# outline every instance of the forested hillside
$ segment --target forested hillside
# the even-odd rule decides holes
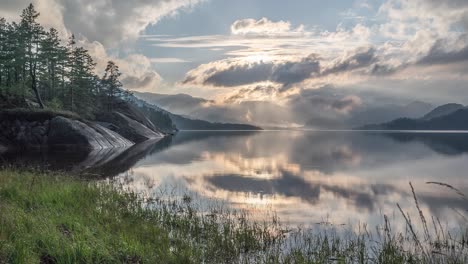
[[[8,108],[34,106],[59,110],[68,110],[77,113],[86,118],[92,118],[95,112],[102,110],[112,110],[116,98],[125,98],[128,92],[124,90],[119,79],[121,74],[118,66],[110,60],[102,76],[96,75],[95,63],[87,50],[77,45],[73,35],[66,41],[60,40],[58,31],[54,28],[46,29],[37,22],[39,14],[31,3],[22,13],[19,22],[7,22],[4,18],[0,18],[0,109]]]

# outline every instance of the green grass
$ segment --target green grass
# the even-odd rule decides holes
[[[416,242],[411,233],[392,234],[387,220],[375,235],[367,231],[345,234],[297,229],[292,230],[285,228],[275,216],[270,221],[261,223],[250,221],[248,214],[213,207],[210,212],[201,212],[196,209],[191,198],[186,196],[172,199],[144,199],[133,193],[123,192],[120,187],[86,181],[67,175],[8,169],[2,169],[0,173],[0,263],[429,263],[465,263],[467,256],[466,241],[440,237]]]

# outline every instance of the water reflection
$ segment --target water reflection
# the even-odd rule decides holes
[[[429,181],[437,181],[452,184],[468,195],[468,179],[465,174],[468,168],[468,134],[324,132],[300,131],[264,131],[260,132],[180,132],[177,136],[154,143],[150,142],[117,153],[95,154],[66,161],[75,170],[85,169],[90,172],[109,177],[129,188],[153,196],[161,196],[161,190],[169,190],[173,193],[187,193],[207,202],[213,199],[224,201],[229,207],[249,210],[261,219],[273,209],[281,219],[295,225],[300,224],[306,225],[326,221],[336,224],[349,223],[367,223],[371,226],[381,223],[384,214],[398,219],[399,213],[396,209],[397,202],[416,219],[417,213],[408,181],[413,182],[424,214],[440,217],[442,222],[450,226],[456,226],[465,221],[460,214],[466,214],[468,204],[455,193],[443,187],[425,184]],[[11,160],[19,157],[11,154],[2,158]],[[58,164],[64,159],[48,158]]]
[[[453,184],[468,194],[468,181],[464,174],[468,167],[467,159],[468,141],[462,134],[427,134],[335,132],[272,132],[241,134],[219,133],[206,136],[201,133],[183,132],[174,138],[171,147],[154,155],[149,156],[137,163],[131,171],[116,177],[131,188],[152,195],[158,195],[161,189],[179,189],[207,199],[216,198],[224,201],[232,207],[251,210],[260,218],[271,209],[275,210],[282,219],[294,224],[310,224],[326,220],[331,223],[364,222],[371,224],[381,223],[383,213],[398,218],[396,203],[400,203],[405,210],[417,217],[408,182],[413,182],[424,213],[442,218],[447,224],[454,225],[464,220],[454,210],[466,212],[468,204],[454,193],[439,186],[426,185],[426,181],[439,181]]]

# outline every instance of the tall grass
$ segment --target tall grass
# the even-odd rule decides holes
[[[357,231],[339,232],[331,230],[286,227],[273,213],[270,220],[261,222],[251,220],[247,212],[230,210],[217,205],[206,211],[200,211],[191,197],[147,198],[122,190],[119,186],[89,182],[66,175],[5,169],[0,172],[0,263],[468,263],[468,253],[465,227],[461,227],[457,236],[445,230],[437,219],[424,216],[418,205],[416,192],[413,187],[415,203],[426,226],[420,233],[412,219],[400,208],[407,228],[405,232],[395,232],[387,216],[383,217],[382,224],[372,231],[364,224]],[[432,228],[428,225],[427,219],[432,219]]]

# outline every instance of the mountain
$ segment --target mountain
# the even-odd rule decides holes
[[[419,101],[415,101],[405,105],[391,104],[387,104],[380,106],[366,106],[351,113],[349,118],[346,123],[348,127],[356,127],[363,126],[368,124],[381,123],[389,122],[398,118],[412,118],[414,119],[419,118],[430,111],[435,107],[431,104]]]
[[[185,130],[262,130],[261,128],[252,125],[244,124],[239,124],[210,122],[202,120],[192,119],[179,115],[171,114],[170,116],[173,121],[179,130]]]
[[[402,118],[397,119],[387,123],[368,125],[358,128],[365,130],[468,130],[468,109],[464,108],[451,113],[446,115],[438,116],[428,120],[423,118],[418,119]]]
[[[151,104],[156,105],[170,112],[177,114],[183,114],[190,113],[206,105],[215,102],[203,98],[193,97],[189,95],[185,94],[179,94],[171,95],[167,94],[147,93],[134,92],[135,96]]]
[[[216,101],[191,96],[186,94],[177,94],[173,95],[149,93],[142,93],[134,92],[135,96],[151,104],[156,105],[172,113],[193,120],[204,120],[210,122],[219,124],[228,123],[238,124],[253,123],[262,126],[287,124],[293,118],[288,110],[275,103],[263,101],[246,101],[237,103],[221,104],[214,103]]]
[[[298,94],[291,95],[283,100],[272,101],[248,100],[237,102],[217,102],[184,94],[169,95],[165,94],[141,93],[135,93],[136,96],[162,108],[170,112],[192,120],[205,120],[210,122],[227,123],[249,123],[264,127],[302,127],[324,129],[348,129],[369,124],[388,122],[401,117],[414,118],[419,118],[433,109],[434,105],[420,101],[413,101],[391,97],[383,97],[327,87],[313,90],[302,91]]]
[[[182,130],[261,130],[261,128],[256,126],[245,124],[229,123],[211,122],[203,120],[195,119],[172,113],[163,109],[160,107],[151,103],[148,103],[146,100],[140,99],[133,95],[132,100],[152,121],[165,131],[173,131],[177,129]],[[171,119],[170,123],[167,119]],[[185,98],[185,96],[181,96]],[[158,95],[154,96],[157,97]]]
[[[429,120],[438,117],[444,116],[452,113],[458,110],[465,108],[463,105],[454,103],[450,103],[438,107],[434,109],[433,110],[422,117],[423,120]]]

